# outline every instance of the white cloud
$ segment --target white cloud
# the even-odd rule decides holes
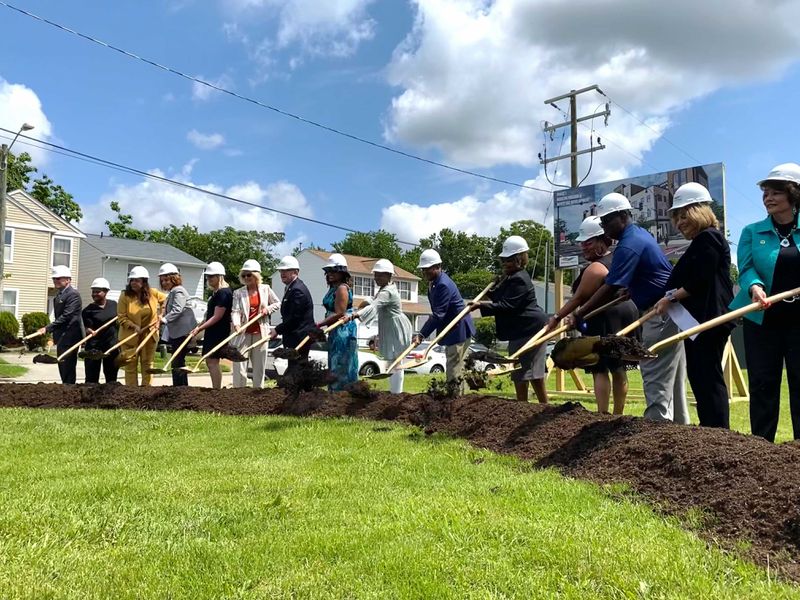
[[[220,0],[231,15],[231,20],[222,26],[229,39],[242,43],[247,49],[249,55],[262,72],[273,71],[278,68],[277,54],[284,50],[294,54],[287,59],[287,66],[294,70],[304,63],[304,57],[317,56],[344,58],[353,55],[361,44],[374,38],[376,31],[376,23],[367,13],[367,7],[376,0]],[[263,25],[267,25],[275,31],[264,36]]]
[[[385,137],[392,142],[439,149],[448,160],[466,166],[486,167],[499,164],[535,166],[542,141],[540,121],[558,122],[565,119],[542,100],[595,83],[636,115],[636,119],[613,105],[609,128],[599,131],[626,148],[595,154],[595,178],[624,174],[628,166],[636,164],[667,127],[672,114],[689,102],[723,87],[776,76],[800,56],[800,2],[793,0],[765,2],[729,2],[725,0],[650,2],[638,0],[556,2],[549,0],[415,0],[417,12],[414,29],[396,50],[387,71],[390,83],[402,89],[391,103],[385,126]],[[587,93],[579,106],[580,115],[593,111],[604,98]],[[656,131],[643,127],[637,119],[647,121]]]
[[[446,227],[458,231],[490,236],[497,235],[500,228],[518,220],[529,219],[552,226],[553,216],[550,193],[523,188],[513,192],[500,192],[486,198],[479,193],[469,195],[454,201],[423,206],[410,203],[398,203],[383,209],[381,220],[381,228],[396,234],[399,239],[414,242]],[[526,186],[549,189],[549,184],[542,177],[524,182]]]
[[[34,130],[24,133],[38,139],[48,140],[52,135],[52,126],[44,112],[38,95],[31,89],[21,84],[9,83],[0,76],[0,127],[17,132],[23,123],[34,125]],[[40,167],[47,163],[48,156],[47,152],[35,146],[26,144],[24,138],[19,138],[13,149],[13,153],[28,152],[31,156],[36,167]],[[0,131],[0,135],[8,136],[10,135]]]
[[[192,128],[187,134],[187,139],[196,147],[203,150],[212,150],[220,147],[225,144],[225,139],[223,135],[219,133],[204,134]]]
[[[192,100],[203,102],[217,97],[222,93],[209,86],[198,82],[192,82]],[[207,78],[202,75],[196,75],[195,77],[200,80],[205,81],[218,87],[232,90],[234,86],[232,78],[227,74],[223,74],[215,79]]]
[[[96,210],[88,211],[80,226],[85,231],[93,233],[105,230],[105,220],[115,220],[109,206],[111,201],[118,201],[124,213],[133,215],[133,226],[144,229],[156,229],[173,224],[178,225],[188,224],[197,226],[200,231],[209,231],[230,226],[242,230],[285,231],[293,219],[287,216],[208,195],[201,192],[153,180],[146,180],[134,185],[118,185],[109,193],[102,196]],[[212,183],[196,183],[192,177],[193,162],[188,164],[177,174],[171,174],[170,178],[205,190],[302,216],[312,216],[312,210],[299,187],[286,181],[274,182],[264,186],[253,180],[225,187]],[[150,173],[164,177],[168,177],[160,169],[152,169]]]

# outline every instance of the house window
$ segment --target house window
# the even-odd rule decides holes
[[[71,266],[72,239],[68,238],[53,237],[52,267],[61,265],[66,266]]]
[[[402,300],[409,301],[411,300],[411,282],[407,281],[398,280],[396,282],[399,293]]]
[[[18,298],[19,292],[15,289],[3,289],[2,304],[0,304],[0,312],[10,312],[16,316],[18,307]]]
[[[5,229],[4,250],[4,263],[13,263],[13,253],[14,229]]]
[[[373,288],[374,280],[370,278],[366,277],[355,276],[353,283],[353,294],[357,296],[373,296]]]

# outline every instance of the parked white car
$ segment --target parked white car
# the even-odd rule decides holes
[[[423,374],[439,374],[445,372],[446,363],[445,346],[437,345],[429,353],[427,362],[419,366],[412,369],[407,369],[408,372]],[[430,346],[430,342],[424,341],[407,355],[404,362],[420,359],[424,353],[426,349]],[[475,361],[474,368],[479,371],[491,370],[500,365],[491,362],[481,361]],[[473,352],[484,352],[488,350],[485,345],[474,342],[470,344],[468,356]],[[552,341],[547,344],[547,355],[548,357],[555,342]]]
[[[385,373],[388,366],[388,362],[377,355],[370,352],[358,350],[359,372],[359,376],[370,376],[381,373]],[[286,359],[276,358],[273,355],[274,350],[282,346],[282,342],[279,337],[268,343],[267,357],[265,363],[265,371],[268,376],[283,375],[288,365]],[[327,368],[328,361],[327,342],[315,342],[311,344],[309,356],[310,360],[317,361]]]

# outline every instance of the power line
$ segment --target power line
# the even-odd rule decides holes
[[[36,147],[32,142],[38,142],[40,148],[53,152],[109,168],[176,186],[211,196],[286,216],[300,220],[352,233],[364,233],[358,230],[307,217],[270,207],[258,204],[216,192],[208,190],[186,183],[151,173],[132,167],[101,158],[26,135],[20,133],[19,138],[28,140],[27,144]],[[396,243],[415,247],[419,244],[400,240],[396,240]],[[0,131],[10,134],[16,134],[16,132],[0,127]]]
[[[0,0],[0,5],[18,13],[26,16],[70,34],[119,53],[127,57],[144,63],[219,92],[247,102],[300,122],[349,139],[361,143],[417,161],[481,179],[525,189],[548,192],[548,190],[478,173],[422,157],[387,145],[370,140],[301,116],[268,104],[251,97],[240,94],[217,84],[187,74],[175,68],[138,55],[132,52],[32,13]]]

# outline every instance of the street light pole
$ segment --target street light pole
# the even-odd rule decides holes
[[[6,198],[8,158],[11,148],[21,133],[33,129],[33,126],[24,122],[9,145],[3,144],[0,147],[0,248],[3,248],[0,252],[0,305],[3,301],[3,293],[5,273],[5,240],[7,204]]]

